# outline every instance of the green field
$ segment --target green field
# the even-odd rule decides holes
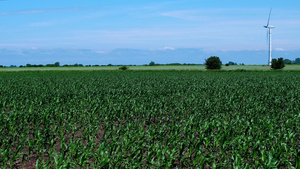
[[[115,71],[105,70],[95,71],[4,71],[0,73],[0,168],[26,168],[34,166],[38,168],[214,168],[300,168],[300,163],[300,71],[230,71],[166,70]]]

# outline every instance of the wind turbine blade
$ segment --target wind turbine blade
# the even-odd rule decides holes
[[[271,7],[268,19],[267,26],[269,26],[270,18],[272,10],[272,9]]]

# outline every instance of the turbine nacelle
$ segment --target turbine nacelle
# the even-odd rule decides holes
[[[273,29],[275,28],[275,26],[269,25],[268,26],[264,26],[264,28]]]

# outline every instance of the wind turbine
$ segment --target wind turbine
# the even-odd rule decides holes
[[[270,25],[270,18],[272,10],[272,7],[269,14],[269,16],[268,21],[266,26],[263,27],[267,29],[267,39],[269,43],[269,59],[270,59],[268,63],[271,67],[272,57],[272,29],[276,28],[275,27],[275,26]]]

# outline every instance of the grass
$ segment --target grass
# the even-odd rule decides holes
[[[120,66],[105,66],[101,67],[40,67],[32,67],[26,68],[28,67],[16,68],[0,68],[0,71],[43,71],[60,70],[64,71],[65,70],[118,70]],[[205,65],[181,65],[177,66],[169,65],[167,66],[128,66],[130,71],[131,70],[200,70],[205,71]],[[264,71],[271,70],[269,66],[263,65],[235,65],[227,66],[223,65],[221,70],[247,70]],[[300,65],[286,65],[286,67],[282,69],[284,70],[300,70]]]

